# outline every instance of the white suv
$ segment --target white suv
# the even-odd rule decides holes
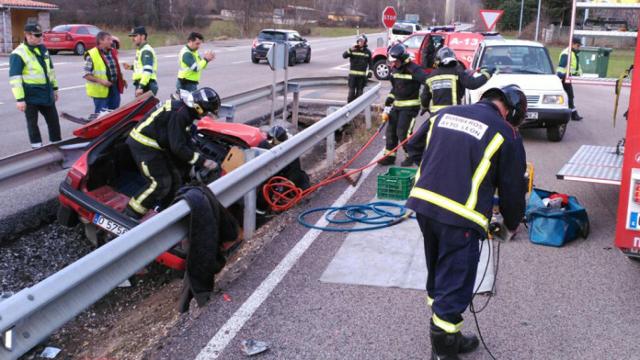
[[[414,33],[423,29],[419,24],[408,22],[396,22],[391,29],[388,30],[388,44],[390,45],[402,41]]]
[[[568,106],[568,99],[561,82],[555,73],[554,67],[547,50],[542,44],[530,41],[497,39],[483,41],[475,54],[472,64],[473,69],[483,68],[496,69],[497,73],[481,88],[467,92],[467,101],[471,103],[477,102],[483,93],[490,88],[514,84],[518,85],[524,92],[527,98],[528,109],[526,118],[520,128],[546,128],[548,141],[561,141],[565,133],[567,124],[570,118],[571,112]]]

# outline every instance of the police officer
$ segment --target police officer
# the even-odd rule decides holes
[[[567,47],[560,53],[558,65],[556,71],[562,82],[565,91],[568,97],[569,107],[572,111],[570,119],[578,121],[584,119],[578,113],[574,103],[574,94],[571,82],[567,82],[566,79],[567,67],[570,55],[570,67],[569,71],[571,76],[582,76],[582,71],[580,67],[578,54],[581,42],[579,37],[573,37],[571,48]]]
[[[432,309],[431,327],[432,358],[443,360],[459,359],[458,354],[472,351],[479,345],[476,336],[465,336],[460,333],[463,319],[462,314],[471,302],[479,257],[479,240],[486,239],[494,193],[498,190],[500,209],[511,239],[524,215],[526,184],[524,177],[526,169],[525,151],[517,127],[522,121],[526,113],[527,104],[525,95],[515,84],[500,88],[493,88],[484,93],[480,101],[472,105],[451,106],[440,111],[423,124],[408,144],[410,158],[420,165],[416,183],[405,206],[415,211],[424,240],[428,276],[427,281],[427,300]]]
[[[13,50],[10,57],[9,80],[18,110],[25,113],[28,133],[32,149],[42,147],[42,140],[38,125],[38,111],[43,115],[48,127],[49,139],[52,143],[59,142],[61,138],[59,119],[55,103],[58,99],[58,85],[52,61],[48,51],[42,43],[42,30],[39,24],[28,23],[24,28],[25,42],[20,44],[17,48]]]
[[[205,158],[198,153],[193,151],[189,145],[190,139],[190,129],[193,121],[202,117],[210,112],[215,114],[220,106],[220,99],[218,95],[213,89],[204,87],[190,94],[183,100],[169,100],[143,120],[131,131],[126,141],[137,165],[147,181],[147,185],[131,198],[126,209],[126,214],[134,218],[140,218],[146,213],[148,209],[157,206],[165,207],[170,203],[177,188],[180,184],[180,179],[177,179],[171,167],[171,163],[173,159],[198,167],[204,167],[214,171],[218,166],[216,162]]]
[[[383,119],[388,118],[388,123],[386,131],[386,140],[385,155],[389,155],[377,162],[382,165],[390,165],[395,163],[396,154],[391,152],[399,143],[405,140],[412,131],[415,123],[415,119],[419,112],[420,108],[420,87],[425,81],[427,77],[426,73],[416,64],[412,61],[408,52],[403,44],[396,44],[391,47],[388,52],[388,60],[392,69],[391,80],[392,88],[385,102],[385,108],[384,112],[387,116],[383,115]],[[400,165],[405,166],[411,166],[413,163],[407,156]]]
[[[198,51],[204,39],[202,34],[195,32],[191,32],[188,37],[186,46],[179,51],[179,64],[180,68],[178,74],[176,87],[178,91],[183,90],[191,92],[196,90],[203,70],[207,67],[208,63],[215,59],[215,54],[210,50],[205,51],[201,58]]]
[[[348,98],[349,103],[361,95],[366,84],[371,61],[372,55],[367,45],[368,40],[366,36],[363,34],[357,37],[356,45],[349,49],[343,53],[343,58],[350,58],[350,68],[348,82],[349,91]]]
[[[158,92],[157,77],[157,68],[158,64],[157,57],[154,50],[147,42],[147,33],[145,27],[140,26],[133,28],[129,36],[136,47],[136,54],[133,66],[127,63],[123,63],[123,67],[128,70],[134,69],[132,78],[135,89],[135,95],[139,96],[148,91],[152,91],[155,96]]]
[[[448,47],[442,47],[437,51],[435,60],[437,68],[430,73],[426,81],[426,85],[421,95],[421,101],[423,109],[422,114],[428,110],[432,114],[448,106],[461,104],[466,89],[476,89],[484,85],[491,78],[491,74],[487,69],[482,69],[479,76],[470,75],[462,66],[457,59],[456,54]]]

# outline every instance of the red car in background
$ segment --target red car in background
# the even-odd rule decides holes
[[[436,53],[439,48],[443,46],[448,46],[455,52],[458,58],[465,68],[469,68],[476,50],[487,34],[471,32],[464,32],[444,31],[438,30],[434,32],[430,31],[416,32],[402,41],[414,61],[429,73],[433,67]],[[390,75],[389,67],[387,63],[387,47],[379,47],[372,52],[373,73],[378,80],[388,80]]]
[[[68,24],[55,26],[52,30],[44,32],[44,44],[51,54],[55,54],[59,51],[71,51],[78,55],[84,55],[85,51],[96,46],[96,35],[102,30],[94,25],[80,24]],[[113,36],[113,46],[118,50],[121,42],[117,37]]]

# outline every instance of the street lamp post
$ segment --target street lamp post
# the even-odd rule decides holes
[[[521,5],[520,14],[519,25],[518,36],[520,37],[522,31],[523,17],[524,4],[524,0],[521,0]]]
[[[538,34],[540,22],[541,3],[541,0],[538,0],[537,16],[535,34],[535,41],[538,41]]]

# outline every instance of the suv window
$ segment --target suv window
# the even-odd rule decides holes
[[[66,25],[58,25],[52,29],[52,32],[69,32],[70,30],[70,26]]]
[[[76,31],[77,34],[85,35],[89,34],[89,31],[87,27],[78,27]]]
[[[407,48],[416,49],[420,48],[424,38],[424,35],[415,35],[417,36],[412,36],[406,39],[403,43]]]
[[[258,39],[262,41],[286,41],[286,34],[281,32],[269,31],[263,31],[258,34]]]
[[[395,24],[392,29],[392,34],[397,35],[409,35],[413,34],[414,27],[410,24]]]
[[[493,68],[500,69],[500,72],[507,73],[532,74],[554,74],[553,67],[547,51],[545,47],[523,46],[517,46],[490,46],[486,47],[482,58],[480,62],[480,67]]]

